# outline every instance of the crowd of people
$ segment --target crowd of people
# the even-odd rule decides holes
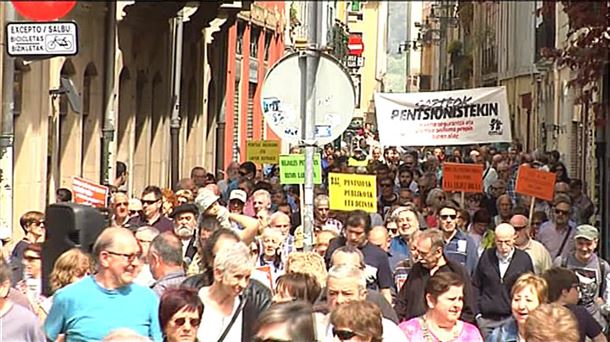
[[[353,341],[492,342],[607,341],[610,300],[608,292],[610,265],[595,253],[601,232],[591,222],[596,208],[583,191],[583,181],[569,177],[558,152],[523,152],[517,144],[505,149],[484,146],[414,149],[372,147],[368,156],[359,148],[351,155],[328,144],[321,152],[323,183],[315,186],[313,241],[306,241],[301,220],[301,192],[298,186],[282,184],[277,166],[232,162],[220,178],[197,166],[171,190],[149,185],[137,196],[122,190],[127,180],[126,167],[120,165],[106,212],[108,223],[88,253],[76,248],[68,250],[57,259],[49,276],[50,292],[43,291],[42,257],[45,240],[45,213],[31,210],[20,218],[24,239],[6,242],[0,268],[0,341],[242,341],[271,342]],[[329,172],[376,175],[377,212],[331,210],[327,182]],[[463,195],[442,190],[443,162],[483,164],[482,192]],[[553,201],[542,201],[514,192],[520,165],[557,173]],[[70,202],[71,194],[68,188],[57,191],[57,202]]]

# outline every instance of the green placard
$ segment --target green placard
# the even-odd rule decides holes
[[[305,158],[304,154],[292,154],[288,155],[282,155],[279,157],[280,171],[280,184],[304,184],[304,178]],[[314,184],[321,184],[321,160],[320,155],[316,153],[314,156]]]

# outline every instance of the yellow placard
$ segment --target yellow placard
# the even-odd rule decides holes
[[[329,173],[329,201],[330,209],[334,210],[349,211],[360,209],[369,212],[377,212],[376,177],[373,175],[361,175],[351,174]]]
[[[258,140],[256,141],[248,141],[246,149],[246,159],[255,163],[260,164],[279,164],[280,145],[279,141],[267,140]]]
[[[361,167],[359,166],[367,167],[368,165],[368,160],[363,160],[361,161],[356,159],[352,157],[351,156],[348,160],[348,166]]]

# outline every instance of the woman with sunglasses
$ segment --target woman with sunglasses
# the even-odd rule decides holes
[[[464,282],[461,276],[452,272],[437,273],[428,280],[425,287],[425,298],[428,308],[427,312],[422,316],[413,318],[399,325],[407,337],[408,341],[437,342],[441,341],[462,342],[482,342],[483,340],[477,328],[473,325],[459,320],[462,311],[464,298]]]
[[[333,327],[332,331],[335,342],[342,342],[346,341],[355,342],[382,342],[383,328],[381,311],[376,305],[366,301],[352,301],[347,303],[339,305],[332,312],[330,316],[330,320]]]
[[[165,342],[192,342],[197,341],[197,331],[200,325],[204,309],[203,304],[194,289],[186,288],[172,288],[165,291],[161,299],[159,309],[159,319],[163,332]]]

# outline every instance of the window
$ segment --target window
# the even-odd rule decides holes
[[[270,51],[270,47],[272,39],[272,31],[266,31],[265,34],[264,60],[267,61],[269,60]]]
[[[243,38],[245,26],[243,22],[238,22],[237,27],[236,49],[236,54],[238,55],[242,55],[243,47]]]
[[[544,48],[555,48],[555,7],[556,5],[554,1],[536,1],[536,8],[541,10],[540,16],[536,17],[535,38],[535,61],[542,59],[541,50]]]
[[[256,26],[251,26],[251,30],[250,45],[249,44],[250,49],[249,53],[250,57],[255,58],[257,58],[258,54],[258,43],[260,35],[260,28]]]

